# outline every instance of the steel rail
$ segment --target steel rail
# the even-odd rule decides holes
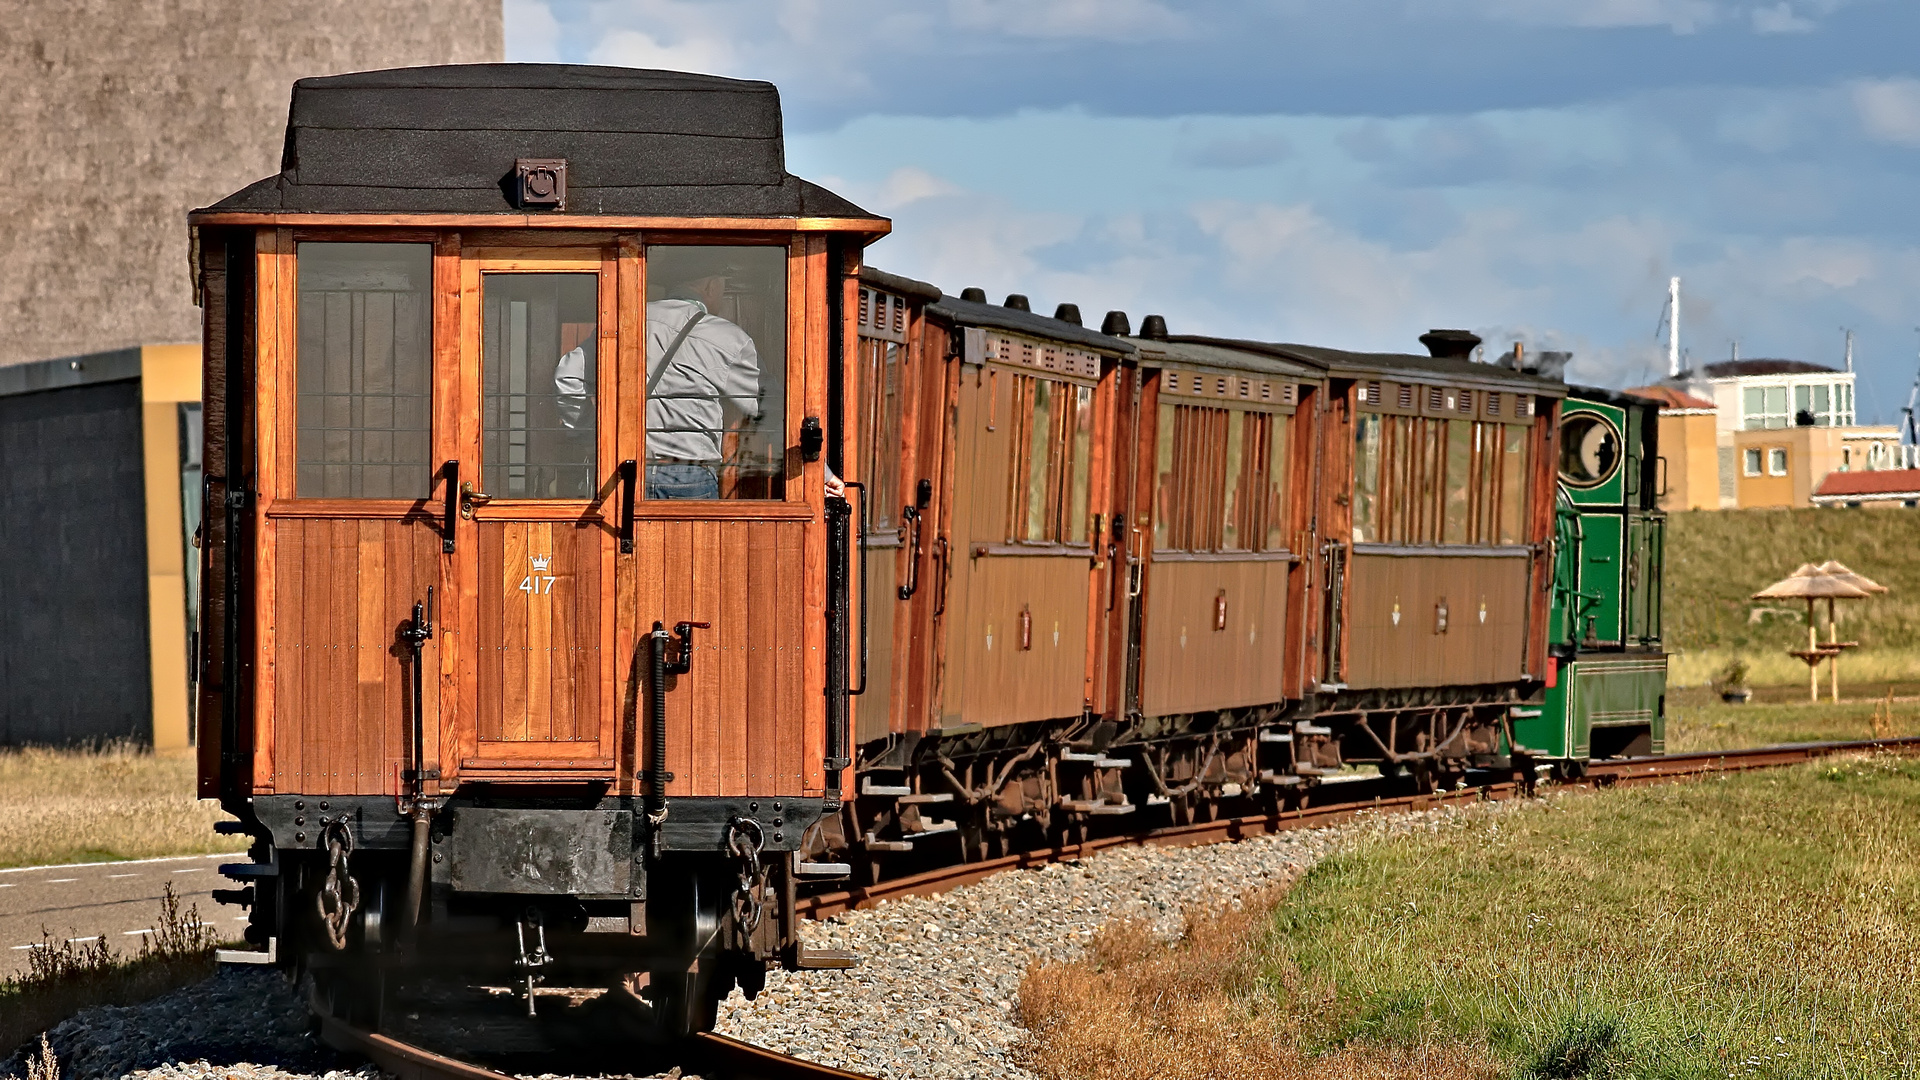
[[[1451,804],[1507,799],[1526,794],[1524,785],[1507,782],[1446,792],[1340,802],[1265,815],[1242,816],[1098,839],[971,863],[961,863],[851,889],[799,898],[795,912],[803,918],[819,919],[905,897],[940,894],[1007,871],[1081,859],[1107,849],[1132,846],[1197,846],[1341,824],[1365,813],[1411,813]],[[1920,737],[1879,740],[1789,744],[1738,750],[1696,752],[1591,763],[1583,776],[1560,785],[1601,789],[1673,781],[1695,776],[1787,766],[1845,753],[1876,750],[1920,752]],[[322,1020],[322,1039],[336,1049],[364,1056],[400,1080],[514,1080],[506,1074],[461,1061],[329,1017]],[[689,1050],[708,1074],[742,1080],[871,1080],[864,1075],[787,1056],[744,1041],[705,1032],[689,1041]]]

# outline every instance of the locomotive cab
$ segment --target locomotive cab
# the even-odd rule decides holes
[[[462,968],[511,977],[533,1007],[535,983],[638,988],[637,1014],[672,1032],[710,1025],[713,1003],[737,982],[752,993],[770,962],[803,963],[791,920],[802,838],[843,796],[853,654],[850,504],[862,487],[851,427],[857,372],[847,363],[861,250],[890,224],[785,171],[778,92],[769,84],[666,72],[537,65],[486,65],[360,73],[295,84],[281,172],[191,215],[206,331],[208,489],[201,714],[201,794],[219,798],[255,839],[252,862],[231,867],[260,959],[312,970],[336,1010],[366,1009],[395,970]]]

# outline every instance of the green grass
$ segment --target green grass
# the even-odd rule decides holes
[[[1322,1052],[1350,1046],[1411,1046],[1456,1040],[1482,1046],[1517,1077],[1912,1077],[1920,1063],[1920,762],[1881,755],[1611,793],[1556,794],[1540,809],[1463,815],[1427,833],[1368,841],[1319,863],[1276,909],[1264,940],[1263,992]]]
[[[1805,685],[1806,669],[1785,650],[1805,647],[1807,628],[1804,602],[1754,602],[1748,597],[1806,563],[1836,559],[1892,590],[1887,594],[1837,605],[1841,638],[1862,643],[1842,660],[1843,691],[1848,680],[1920,679],[1920,598],[1920,546],[1912,542],[1919,519],[1898,511],[1782,510],[1679,511],[1669,515],[1664,582],[1664,636],[1675,655],[1670,675],[1676,685],[1701,685],[1732,656],[1739,655],[1751,663],[1753,685]],[[1824,639],[1824,607],[1816,615]]]
[[[1727,705],[1714,694],[1696,690],[1671,691],[1667,705],[1667,751],[1673,753],[1738,749],[1783,743],[1842,741],[1920,735],[1920,701],[1911,696],[1920,687],[1895,687],[1896,698],[1889,707],[1883,700],[1887,685],[1862,686],[1863,699],[1808,704],[1803,687],[1762,688],[1748,705]],[[1876,726],[1875,713],[1884,714]]]

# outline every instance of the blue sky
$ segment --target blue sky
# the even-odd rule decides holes
[[[1893,422],[1916,374],[1920,296],[1920,6],[1913,0],[1274,0],[1181,4],[1159,0],[506,0],[508,58],[676,68],[775,81],[784,95],[790,169],[895,219],[895,234],[869,250],[872,263],[946,287],[1029,293],[1037,311],[1072,300],[1094,321],[1109,308],[1165,314],[1173,330],[1406,351],[1427,327],[1472,327],[1502,351],[1513,341],[1575,352],[1574,378],[1628,386],[1665,371],[1659,326],[1668,275],[1683,276],[1683,342],[1697,363],[1740,353],[1840,363],[1843,326],[1855,329],[1862,420]]]

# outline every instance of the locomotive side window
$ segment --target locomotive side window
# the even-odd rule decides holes
[[[430,435],[431,347],[431,244],[302,242],[297,245],[298,300],[296,477],[294,494],[299,498],[413,499],[427,496],[432,483]]]
[[[578,273],[489,273],[482,277],[483,474],[486,490],[507,498],[588,499],[597,489],[597,276]]]
[[[1195,552],[1280,550],[1284,545],[1282,488],[1289,417],[1283,414],[1162,402],[1160,406],[1156,452],[1157,483],[1154,532],[1156,549]]]
[[[1088,543],[1093,387],[1016,374],[1013,389],[1013,471],[1008,522],[1012,540],[1032,542]]]
[[[1617,429],[1605,418],[1593,413],[1578,413],[1567,418],[1562,430],[1561,475],[1565,482],[1576,488],[1587,488],[1599,485],[1612,477],[1621,462],[1621,441]]]
[[[770,246],[710,246],[654,245],[647,247],[646,497],[653,499],[783,499],[786,462],[786,248]]]

